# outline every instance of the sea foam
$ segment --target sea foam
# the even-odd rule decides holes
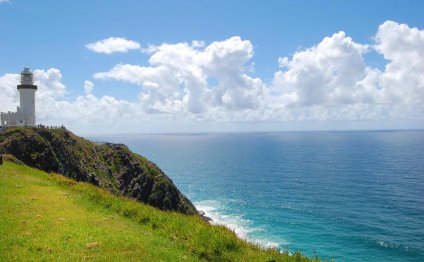
[[[215,225],[222,225],[233,231],[237,236],[252,243],[256,244],[265,248],[274,248],[278,249],[283,250],[288,246],[287,242],[280,239],[273,239],[264,236],[260,236],[260,231],[265,231],[263,228],[254,226],[252,221],[239,214],[232,214],[227,211],[228,207],[221,202],[216,200],[205,200],[201,201],[194,202],[195,207],[200,211],[204,212],[205,216],[206,216],[212,219],[211,223]]]

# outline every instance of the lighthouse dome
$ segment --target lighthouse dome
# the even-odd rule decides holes
[[[21,75],[33,75],[33,74],[30,68],[29,67],[25,67],[23,71],[22,70]]]

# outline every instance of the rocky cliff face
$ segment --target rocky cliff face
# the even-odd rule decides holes
[[[107,144],[97,144],[77,136],[65,129],[27,128],[9,128],[0,135],[0,153],[13,155],[18,159],[28,165],[45,171],[59,173],[79,181],[85,181],[106,189],[116,194],[130,197],[164,210],[176,211],[186,214],[197,214],[196,209],[192,204],[176,187],[171,180],[156,165],[145,158],[130,151],[125,145]]]

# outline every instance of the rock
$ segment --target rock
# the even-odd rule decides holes
[[[206,216],[205,212],[200,210],[199,212],[198,210],[198,213],[204,221],[209,222],[213,221],[212,220],[210,217]]]
[[[99,186],[99,180],[94,172],[90,174],[89,177],[88,181],[92,184],[98,186]]]

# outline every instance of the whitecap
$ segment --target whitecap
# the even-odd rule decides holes
[[[253,221],[246,219],[242,215],[232,214],[228,212],[226,207],[223,203],[216,200],[204,200],[202,201],[194,202],[195,207],[200,211],[204,212],[205,216],[206,216],[212,219],[211,223],[217,225],[222,225],[228,228],[234,232],[239,237],[252,243],[256,244],[265,248],[273,248],[287,250],[288,244],[287,242],[279,238],[270,236],[260,236],[259,232],[263,231],[265,232],[267,231],[263,228],[253,226]]]

